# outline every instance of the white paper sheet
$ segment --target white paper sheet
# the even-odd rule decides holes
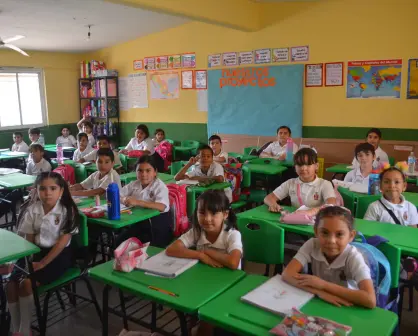
[[[208,91],[206,90],[198,90],[197,93],[197,99],[198,111],[201,112],[207,112],[208,110]]]
[[[128,74],[129,84],[129,97],[131,108],[148,108],[148,92],[147,79],[147,75],[145,72],[143,73]]]

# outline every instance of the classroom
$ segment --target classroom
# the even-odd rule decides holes
[[[413,42],[418,1],[409,0],[75,0],[1,0],[0,5],[0,282],[0,336],[75,335],[300,335],[414,335],[418,333],[416,314],[418,279],[418,163],[418,116],[414,114],[418,97],[418,47]]]

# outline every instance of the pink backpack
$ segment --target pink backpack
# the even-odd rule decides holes
[[[169,184],[167,185],[169,192],[170,210],[173,216],[173,234],[177,237],[189,230],[189,221],[187,215],[187,196],[186,185]]]
[[[76,182],[75,177],[75,173],[74,168],[70,165],[64,164],[59,166],[55,169],[52,171],[61,175],[64,179],[67,182],[71,185],[74,185]]]
[[[164,170],[167,171],[173,160],[172,157],[173,147],[171,143],[167,141],[164,141],[161,143],[156,147],[155,146],[155,151],[159,154],[164,161]]]

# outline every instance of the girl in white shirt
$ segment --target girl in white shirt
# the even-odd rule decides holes
[[[77,142],[73,135],[72,136],[70,131],[67,127],[63,127],[61,131],[62,136],[57,137],[56,142],[57,145],[60,144],[64,147],[76,147]]]
[[[34,175],[36,176],[42,174],[40,173],[49,172],[53,169],[52,168],[51,164],[44,158],[44,148],[39,144],[32,144],[29,149],[30,154],[30,158],[28,161],[26,169],[26,174],[29,175]]]
[[[51,283],[61,277],[72,264],[72,254],[70,244],[72,236],[78,232],[78,210],[69,192],[68,186],[62,176],[53,172],[39,174],[35,183],[36,193],[30,201],[23,205],[17,222],[18,230],[28,241],[39,246],[41,251],[33,256],[33,271],[32,275],[38,286]],[[13,335],[30,335],[30,324],[32,320],[33,304],[32,286],[30,281],[23,272],[16,267],[12,273],[10,282],[6,286],[8,305],[11,317],[11,327]],[[17,265],[23,269],[27,268],[25,258],[18,260]]]

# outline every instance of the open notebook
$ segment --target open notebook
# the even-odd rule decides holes
[[[200,182],[197,180],[184,179],[176,182],[178,185],[196,185]]]
[[[305,304],[315,295],[297,288],[286,283],[281,279],[281,275],[278,274],[267,281],[241,298],[242,301],[252,304],[258,307],[269,311],[275,313],[283,315],[287,315],[292,313],[292,308],[300,309]]]
[[[164,277],[172,278],[176,277],[199,262],[197,259],[190,259],[170,257],[166,255],[165,250],[158,254],[146,260],[140,265],[139,269],[148,272],[148,273]]]

